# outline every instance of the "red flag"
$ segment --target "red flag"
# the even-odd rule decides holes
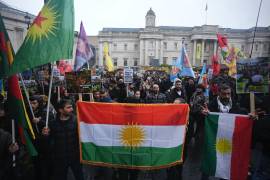
[[[218,61],[218,56],[217,55],[213,55],[211,59],[212,63],[213,75],[216,76],[220,73],[220,65]]]

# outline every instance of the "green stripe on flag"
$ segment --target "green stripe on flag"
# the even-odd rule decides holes
[[[172,163],[180,161],[182,149],[182,145],[172,148],[168,148],[140,147],[134,148],[114,146],[113,147],[109,146],[97,146],[92,143],[81,143],[82,149],[82,160],[92,161],[94,163],[100,163],[98,162],[106,163],[114,165],[137,166],[149,166],[153,167],[158,166],[165,166]]]
[[[211,114],[207,116],[205,120],[205,134],[203,152],[202,171],[207,174],[210,175],[215,175],[216,169],[216,138],[218,127],[218,123],[219,115]]]

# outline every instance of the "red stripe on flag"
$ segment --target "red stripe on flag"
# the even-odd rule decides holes
[[[81,102],[77,102],[78,112],[78,117],[80,121],[90,124],[104,124],[123,125],[129,124],[150,125],[185,125],[188,116],[189,108],[188,104],[180,104],[152,105],[118,104],[95,103]]]
[[[20,125],[18,128],[18,132],[20,137],[23,144],[26,144],[25,136],[24,135],[24,131],[22,127]]]
[[[233,147],[231,161],[231,180],[246,180],[248,173],[248,168],[250,160],[251,150],[251,143],[252,127],[253,121],[248,118],[249,117],[244,117],[236,116],[234,133],[233,136]]]
[[[12,75],[14,76],[9,77],[8,82],[8,86],[10,95],[15,97],[16,99],[21,100],[22,100],[22,96],[20,91],[19,82],[17,75]]]

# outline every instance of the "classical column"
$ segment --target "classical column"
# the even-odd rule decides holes
[[[214,53],[212,54],[216,55],[217,51],[217,42],[218,41],[214,40]]]
[[[160,43],[160,61],[162,65],[163,63],[163,40],[161,40]],[[168,62],[167,61],[167,63],[168,63]]]
[[[196,64],[196,40],[193,40],[193,56],[192,65],[195,66]]]
[[[155,59],[158,59],[159,57],[158,51],[159,47],[158,40],[155,40]]]
[[[143,41],[145,42],[145,52],[144,56],[145,54],[144,62],[144,66],[145,66],[149,65],[148,60],[148,41],[147,40]]]
[[[144,44],[142,38],[140,41],[140,56],[139,65],[141,66],[145,64],[143,63],[144,61],[144,53],[143,55]]]
[[[109,54],[112,58],[112,42],[108,42],[109,46]]]
[[[103,66],[103,43],[101,42],[99,42],[99,60],[98,64],[99,66]]]
[[[259,48],[260,56],[261,58],[263,55],[263,51],[264,51],[263,47],[263,43],[261,42],[260,41],[261,47]]]
[[[201,64],[199,65],[203,65],[204,55],[204,48],[205,42],[204,41],[206,40],[202,39],[202,45],[201,49],[202,47],[201,52],[202,52],[201,57]]]

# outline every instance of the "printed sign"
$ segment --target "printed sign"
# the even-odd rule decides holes
[[[133,69],[131,69],[125,68],[124,71],[124,83],[132,83],[133,81]]]
[[[71,72],[65,73],[66,82],[67,90],[70,93],[90,93],[89,90],[90,88],[91,90],[91,71],[89,70],[84,70],[86,71],[75,72]]]

